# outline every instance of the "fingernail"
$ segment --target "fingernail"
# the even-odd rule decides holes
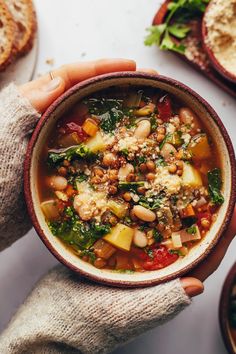
[[[190,286],[185,289],[185,290],[187,294],[191,297],[193,297],[199,295],[204,291],[203,287],[199,286]]]
[[[53,91],[59,87],[62,81],[63,80],[59,77],[57,77],[55,78],[45,85],[44,85],[42,89],[47,92],[49,92]]]

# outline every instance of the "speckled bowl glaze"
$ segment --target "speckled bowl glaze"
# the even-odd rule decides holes
[[[221,331],[225,345],[227,349],[230,354],[236,354],[236,343],[232,335],[232,329],[230,328],[229,319],[229,301],[233,285],[236,283],[236,263],[235,263],[230,270],[225,280],[222,291],[220,300],[219,309],[219,318]]]
[[[210,61],[212,65],[217,71],[219,74],[228,80],[234,83],[236,83],[236,75],[230,72],[223,66],[221,64],[218,60],[209,46],[207,42],[208,30],[206,24],[206,20],[209,8],[212,6],[212,3],[210,3],[207,8],[204,14],[202,22],[202,31],[203,45],[204,49],[207,54]]]
[[[50,106],[40,120],[33,134],[29,144],[26,156],[24,174],[24,184],[26,200],[30,217],[37,232],[47,247],[55,256],[58,260],[72,270],[92,280],[109,285],[124,287],[150,286],[176,278],[188,272],[206,257],[211,251],[229,224],[234,208],[236,192],[236,184],[235,159],[233,147],[225,127],[216,113],[203,98],[186,86],[172,79],[162,76],[137,72],[123,72],[103,75],[85,81],[76,85],[67,91]],[[189,106],[203,121],[219,149],[219,158],[222,162],[223,180],[223,193],[225,201],[220,210],[217,219],[212,226],[210,231],[197,246],[193,247],[187,256],[178,260],[173,264],[161,270],[128,274],[118,273],[103,269],[98,269],[80,259],[61,243],[59,239],[52,235],[46,223],[40,207],[39,193],[37,183],[40,152],[47,140],[48,135],[55,125],[58,119],[72,106],[80,100],[101,90],[116,86],[121,87],[125,85],[151,87],[163,90],[181,99],[184,105]]]

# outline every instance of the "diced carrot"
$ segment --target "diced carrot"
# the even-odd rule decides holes
[[[91,119],[92,118],[87,118],[83,124],[82,127],[86,134],[90,136],[95,136],[95,135],[98,130],[98,126],[95,120]]]
[[[65,191],[65,192],[69,198],[70,197],[71,197],[77,193],[75,189],[74,189],[72,185],[68,185]]]
[[[185,208],[180,211],[180,214],[182,218],[192,217],[195,216],[195,212],[191,204],[188,204]]]

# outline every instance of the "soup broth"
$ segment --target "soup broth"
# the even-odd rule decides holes
[[[175,97],[156,89],[120,87],[100,92],[79,102],[57,122],[41,155],[38,182],[42,210],[51,232],[83,260],[91,263],[98,268],[104,268],[116,271],[151,271],[166,267],[178,259],[187,255],[190,249],[200,241],[209,230],[224,199],[221,193],[221,173],[217,155],[217,148],[200,119],[190,108],[186,107]]]

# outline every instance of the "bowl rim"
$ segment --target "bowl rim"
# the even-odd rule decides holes
[[[236,201],[236,186],[233,182],[236,178],[236,169],[234,149],[227,131],[219,117],[212,107],[198,94],[189,87],[174,79],[157,74],[152,74],[141,72],[117,72],[102,75],[91,78],[77,84],[69,89],[65,92],[49,106],[38,122],[30,140],[27,149],[24,164],[24,190],[26,203],[29,215],[36,231],[41,239],[52,254],[63,264],[73,271],[93,281],[111,286],[124,287],[145,287],[159,284],[179,277],[189,272],[207,257],[219,240],[222,235],[226,230],[231,219]],[[226,212],[222,223],[216,235],[203,254],[182,269],[165,276],[161,278],[137,281],[128,280],[122,280],[104,279],[102,275],[97,276],[75,266],[67,259],[62,256],[50,243],[42,229],[35,213],[33,201],[31,193],[31,180],[30,173],[33,150],[37,142],[40,131],[48,120],[57,107],[65,101],[69,97],[79,90],[100,82],[107,82],[109,86],[109,81],[115,79],[121,79],[124,78],[132,80],[132,78],[145,79],[158,81],[173,86],[190,95],[202,105],[203,105],[219,128],[223,137],[229,155],[231,175],[231,194]]]
[[[213,66],[221,76],[222,76],[226,79],[236,84],[236,75],[233,74],[226,69],[218,60],[214,54],[214,53],[207,43],[206,44],[206,40],[208,35],[208,30],[206,24],[206,19],[207,13],[210,7],[214,3],[210,2],[206,9],[202,19],[202,24],[201,28],[202,32],[202,40],[204,49],[207,54],[210,61]]]
[[[229,272],[224,282],[220,297],[219,309],[218,313],[221,332],[225,346],[230,354],[234,354],[236,353],[233,346],[231,339],[230,341],[229,331],[227,330],[228,324],[228,319],[229,299],[230,295],[232,286],[234,281],[236,277],[236,264],[235,262],[229,271]]]

